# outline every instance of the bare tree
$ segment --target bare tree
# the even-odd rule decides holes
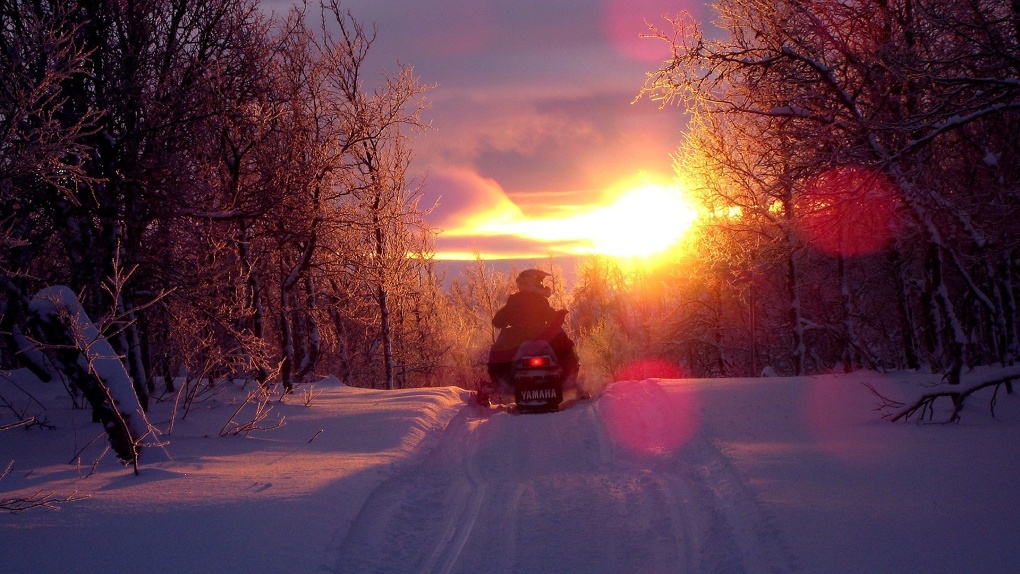
[[[17,354],[42,380],[49,380],[52,374],[41,358],[34,354],[24,331],[34,280],[44,277],[46,266],[57,261],[40,254],[39,247],[57,240],[57,231],[41,213],[77,201],[76,190],[90,186],[95,181],[85,172],[84,163],[91,149],[81,139],[96,131],[101,112],[97,110],[69,119],[62,113],[68,97],[63,90],[64,84],[88,76],[88,51],[75,43],[76,25],[62,9],[47,15],[7,5],[0,12],[0,72],[4,85],[0,92],[0,255],[0,333],[7,342],[7,350]]]
[[[790,326],[794,335],[794,372],[802,372],[806,356],[822,350],[831,333],[842,347],[855,350],[850,360],[889,363],[879,329],[863,334],[867,310],[884,297],[889,286],[872,283],[864,293],[850,282],[863,269],[887,269],[894,279],[890,311],[900,318],[899,345],[908,364],[917,366],[915,329],[920,328],[926,360],[946,372],[949,382],[958,382],[961,369],[971,362],[1008,360],[1016,326],[1001,318],[1012,303],[1001,287],[1013,283],[1001,261],[1015,250],[1016,234],[999,225],[984,207],[989,196],[1005,206],[1015,203],[1016,179],[992,185],[979,183],[1012,150],[988,128],[991,121],[1014,123],[1020,101],[1009,71],[1015,68],[1016,47],[1011,5],[1005,2],[955,3],[936,0],[893,2],[771,2],[743,0],[719,2],[720,23],[730,35],[720,40],[706,39],[689,19],[675,18],[672,30],[659,36],[673,44],[675,57],[650,77],[646,92],[667,102],[681,101],[707,129],[684,153],[702,153],[712,167],[723,167],[720,190],[744,187],[758,196],[775,198],[743,216],[777,222],[787,237]],[[797,293],[805,274],[834,277],[842,317],[835,317]],[[890,238],[867,253],[853,250],[866,239],[852,233],[867,226],[870,236]],[[868,253],[887,253],[884,261]],[[884,195],[881,206],[873,198]]]

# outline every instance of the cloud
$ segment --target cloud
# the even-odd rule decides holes
[[[444,167],[429,175],[423,190],[423,205],[436,205],[430,215],[430,223],[436,228],[450,235],[459,235],[476,233],[487,227],[513,222],[524,218],[521,210],[506,195],[502,188],[493,180],[484,178],[467,168]]]
[[[415,138],[411,176],[425,175],[422,206],[439,202],[427,220],[442,233],[437,239],[437,250],[472,250],[493,253],[527,252],[542,255],[551,249],[576,252],[575,245],[537,221],[569,218],[576,211],[604,203],[612,186],[643,171],[662,175],[672,173],[672,157],[685,123],[679,110],[662,110],[648,100],[630,104],[657,63],[634,55],[631,45],[662,47],[662,41],[638,38],[648,30],[644,20],[665,26],[660,15],[692,8],[704,15],[704,2],[687,0],[431,0],[422,3],[397,0],[344,0],[343,8],[377,34],[369,52],[364,76],[367,90],[398,63],[412,66],[421,83],[436,86],[425,95],[431,106],[422,115],[434,128]],[[291,0],[261,0],[263,6],[282,12],[291,5]]]
[[[603,10],[603,25],[607,35],[617,49],[629,57],[639,61],[657,63],[669,58],[669,48],[663,41],[642,37],[651,34],[649,23],[659,29],[663,29],[666,23],[660,16],[667,14],[671,16],[675,15],[679,8],[677,0],[606,0]]]
[[[423,190],[423,205],[435,205],[428,218],[430,223],[438,233],[435,248],[438,259],[473,259],[477,253],[488,259],[540,257],[551,254],[575,253],[590,245],[590,240],[576,237],[573,230],[562,225],[562,219],[544,219],[529,217],[512,201],[495,181],[483,177],[467,168],[444,168],[429,176],[427,183]]]
[[[549,242],[536,240],[514,235],[506,235],[454,236],[440,235],[436,244],[437,260],[474,260],[478,254],[484,259],[538,259],[553,255],[564,256],[576,252],[575,242]]]
[[[664,175],[672,172],[671,153],[675,150],[685,120],[679,112],[668,114],[647,99],[631,104],[637,90],[585,93],[541,98],[518,99],[465,100],[454,114],[447,113],[435,118],[436,129],[427,135],[428,144],[417,147],[422,164],[434,168],[447,164],[468,166],[482,176],[498,182],[508,196],[529,215],[540,215],[565,205],[581,205],[600,202],[608,186],[643,171]]]

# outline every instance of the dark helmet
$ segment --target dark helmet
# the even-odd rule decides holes
[[[519,289],[540,292],[548,292],[551,290],[543,284],[544,279],[552,274],[536,269],[528,269],[519,273],[516,279],[516,283]]]

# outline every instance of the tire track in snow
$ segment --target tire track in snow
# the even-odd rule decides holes
[[[654,483],[658,486],[659,491],[665,502],[673,527],[673,538],[675,542],[678,556],[682,556],[685,567],[683,571],[690,573],[695,572],[696,557],[694,549],[692,529],[688,518],[683,511],[681,503],[677,499],[674,486],[665,478],[654,474]]]
[[[485,498],[486,486],[479,478],[473,463],[478,447],[478,440],[470,425],[466,424],[457,427],[457,433],[461,435],[458,444],[464,455],[462,467],[464,479],[460,481],[456,497],[457,507],[449,513],[445,532],[424,567],[422,572],[431,572],[437,574],[449,574],[456,563],[474,527]]]
[[[686,467],[685,478],[690,497],[692,510],[700,513],[701,543],[705,549],[704,560],[714,568],[736,573],[751,572],[785,573],[797,570],[781,534],[759,501],[754,489],[739,472],[728,458],[711,442],[710,429],[703,435],[698,436],[680,458],[680,462]]]
[[[382,482],[367,498],[341,543],[337,572],[388,572],[429,571],[422,568],[431,561],[434,568],[445,556],[433,551],[421,557],[422,548],[443,550],[449,546],[441,542],[446,538],[453,539],[457,536],[459,518],[474,511],[483,495],[473,488],[456,456],[470,448],[472,418],[469,409],[462,409],[446,426],[435,448],[421,459]],[[445,528],[441,532],[428,528],[432,524],[442,524]],[[445,471],[452,466],[461,473]]]
[[[502,548],[501,557],[497,571],[507,574],[513,574],[513,570],[514,558],[517,551],[517,540],[519,535],[517,526],[519,509],[522,494],[524,490],[524,485],[518,485],[509,503],[506,522],[507,528],[506,532],[505,543]]]
[[[698,562],[693,526],[678,494],[686,491],[678,486],[679,478],[671,474],[668,468],[659,468],[654,464],[647,466],[649,460],[641,456],[635,458],[615,447],[604,418],[596,402],[590,409],[590,416],[594,427],[598,429],[598,436],[602,461],[608,464],[636,467],[644,472],[650,479],[652,487],[656,489],[671,524],[670,532],[676,553],[683,565],[681,572],[693,573],[700,571],[695,569]],[[654,406],[662,403],[656,400],[655,392],[650,392],[645,406],[654,412]],[[662,390],[653,381],[647,381],[661,394]]]
[[[692,467],[710,462],[717,466],[722,454],[694,444],[692,454],[661,454],[633,457],[609,434],[600,401],[589,401],[553,414],[514,416],[501,412],[483,415],[469,406],[451,420],[433,452],[380,485],[362,508],[340,547],[339,572],[422,572],[449,574],[464,572],[636,571],[657,572],[755,571],[738,557],[743,548],[754,550],[736,520],[718,507],[726,503],[723,492],[712,489],[709,480],[728,478],[717,469],[702,477]],[[662,430],[654,406],[658,389],[647,386],[642,408],[648,408],[647,433]]]
[[[616,383],[610,390],[602,420],[612,428],[610,440],[614,440],[615,454],[623,464],[629,463],[650,473],[664,499],[664,506],[671,515],[678,555],[683,555],[687,572],[790,572],[796,570],[779,532],[758,500],[754,489],[740,474],[723,452],[714,446],[711,428],[686,426],[677,417],[698,415],[689,405],[697,403],[695,397],[686,397],[674,387],[669,392],[655,380]]]
[[[691,513],[701,513],[702,520],[692,520],[691,524],[699,528],[699,532],[692,533],[692,538],[699,546],[700,562],[699,569],[707,571],[788,573],[797,570],[780,532],[759,499],[755,489],[716,445],[711,426],[702,425],[684,450],[678,453],[677,462],[683,472],[677,476],[676,486],[689,502],[686,506]]]

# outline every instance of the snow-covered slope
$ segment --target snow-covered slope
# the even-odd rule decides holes
[[[973,396],[960,424],[947,425],[890,424],[873,411],[877,400],[861,382],[900,397],[921,392],[919,375],[850,375],[798,378],[630,381],[613,384],[603,396],[548,415],[517,415],[470,406],[466,392],[453,388],[377,391],[347,388],[331,378],[317,383],[309,407],[296,395],[275,406],[286,426],[251,437],[215,437],[233,407],[226,399],[209,402],[176,423],[162,457],[150,457],[138,477],[107,456],[92,470],[101,439],[80,454],[80,464],[67,464],[99,431],[84,412],[48,411],[57,431],[13,429],[0,434],[0,463],[14,460],[12,472],[0,482],[0,499],[48,493],[89,497],[59,505],[62,510],[0,515],[0,545],[4,572],[346,572],[1012,572],[1020,561],[1020,548],[1013,544],[1020,473],[1020,398],[999,394],[995,419],[988,414],[989,394]],[[61,389],[20,382],[47,403],[65,403]],[[168,404],[155,406],[149,421],[166,425]]]

